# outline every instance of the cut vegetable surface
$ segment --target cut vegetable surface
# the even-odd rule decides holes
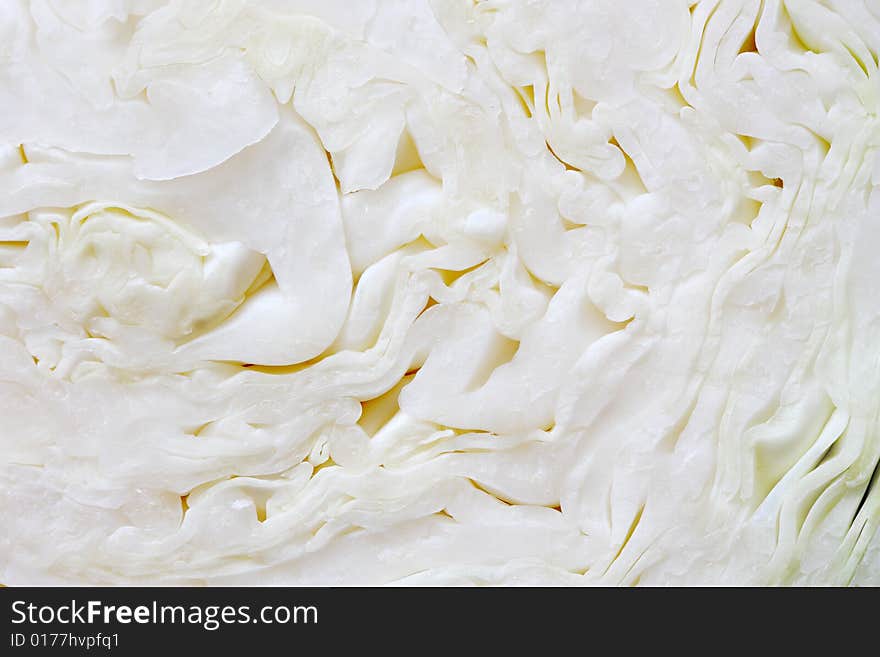
[[[880,72],[880,4],[869,0],[12,0],[0,4],[0,582],[4,584],[880,585]]]

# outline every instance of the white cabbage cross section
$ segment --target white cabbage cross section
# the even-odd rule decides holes
[[[24,0],[0,6],[0,584],[569,584],[573,585],[816,584],[880,585],[880,118],[880,7],[867,0],[274,0]]]

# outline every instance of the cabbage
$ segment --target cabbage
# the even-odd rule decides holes
[[[6,584],[536,584],[677,585],[880,584],[880,298],[880,136],[878,78],[880,11],[860,0],[264,0],[20,0],[0,6],[0,524],[0,581]]]

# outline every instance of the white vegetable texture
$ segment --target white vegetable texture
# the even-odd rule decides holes
[[[8,0],[0,4],[0,578],[3,584],[642,584],[880,584],[880,73],[880,4],[875,0]]]

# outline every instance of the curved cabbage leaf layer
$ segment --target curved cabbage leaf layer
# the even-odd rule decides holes
[[[880,119],[880,6],[867,0],[268,0],[13,0],[0,6],[0,576],[3,583],[180,584],[880,584],[880,474]]]

